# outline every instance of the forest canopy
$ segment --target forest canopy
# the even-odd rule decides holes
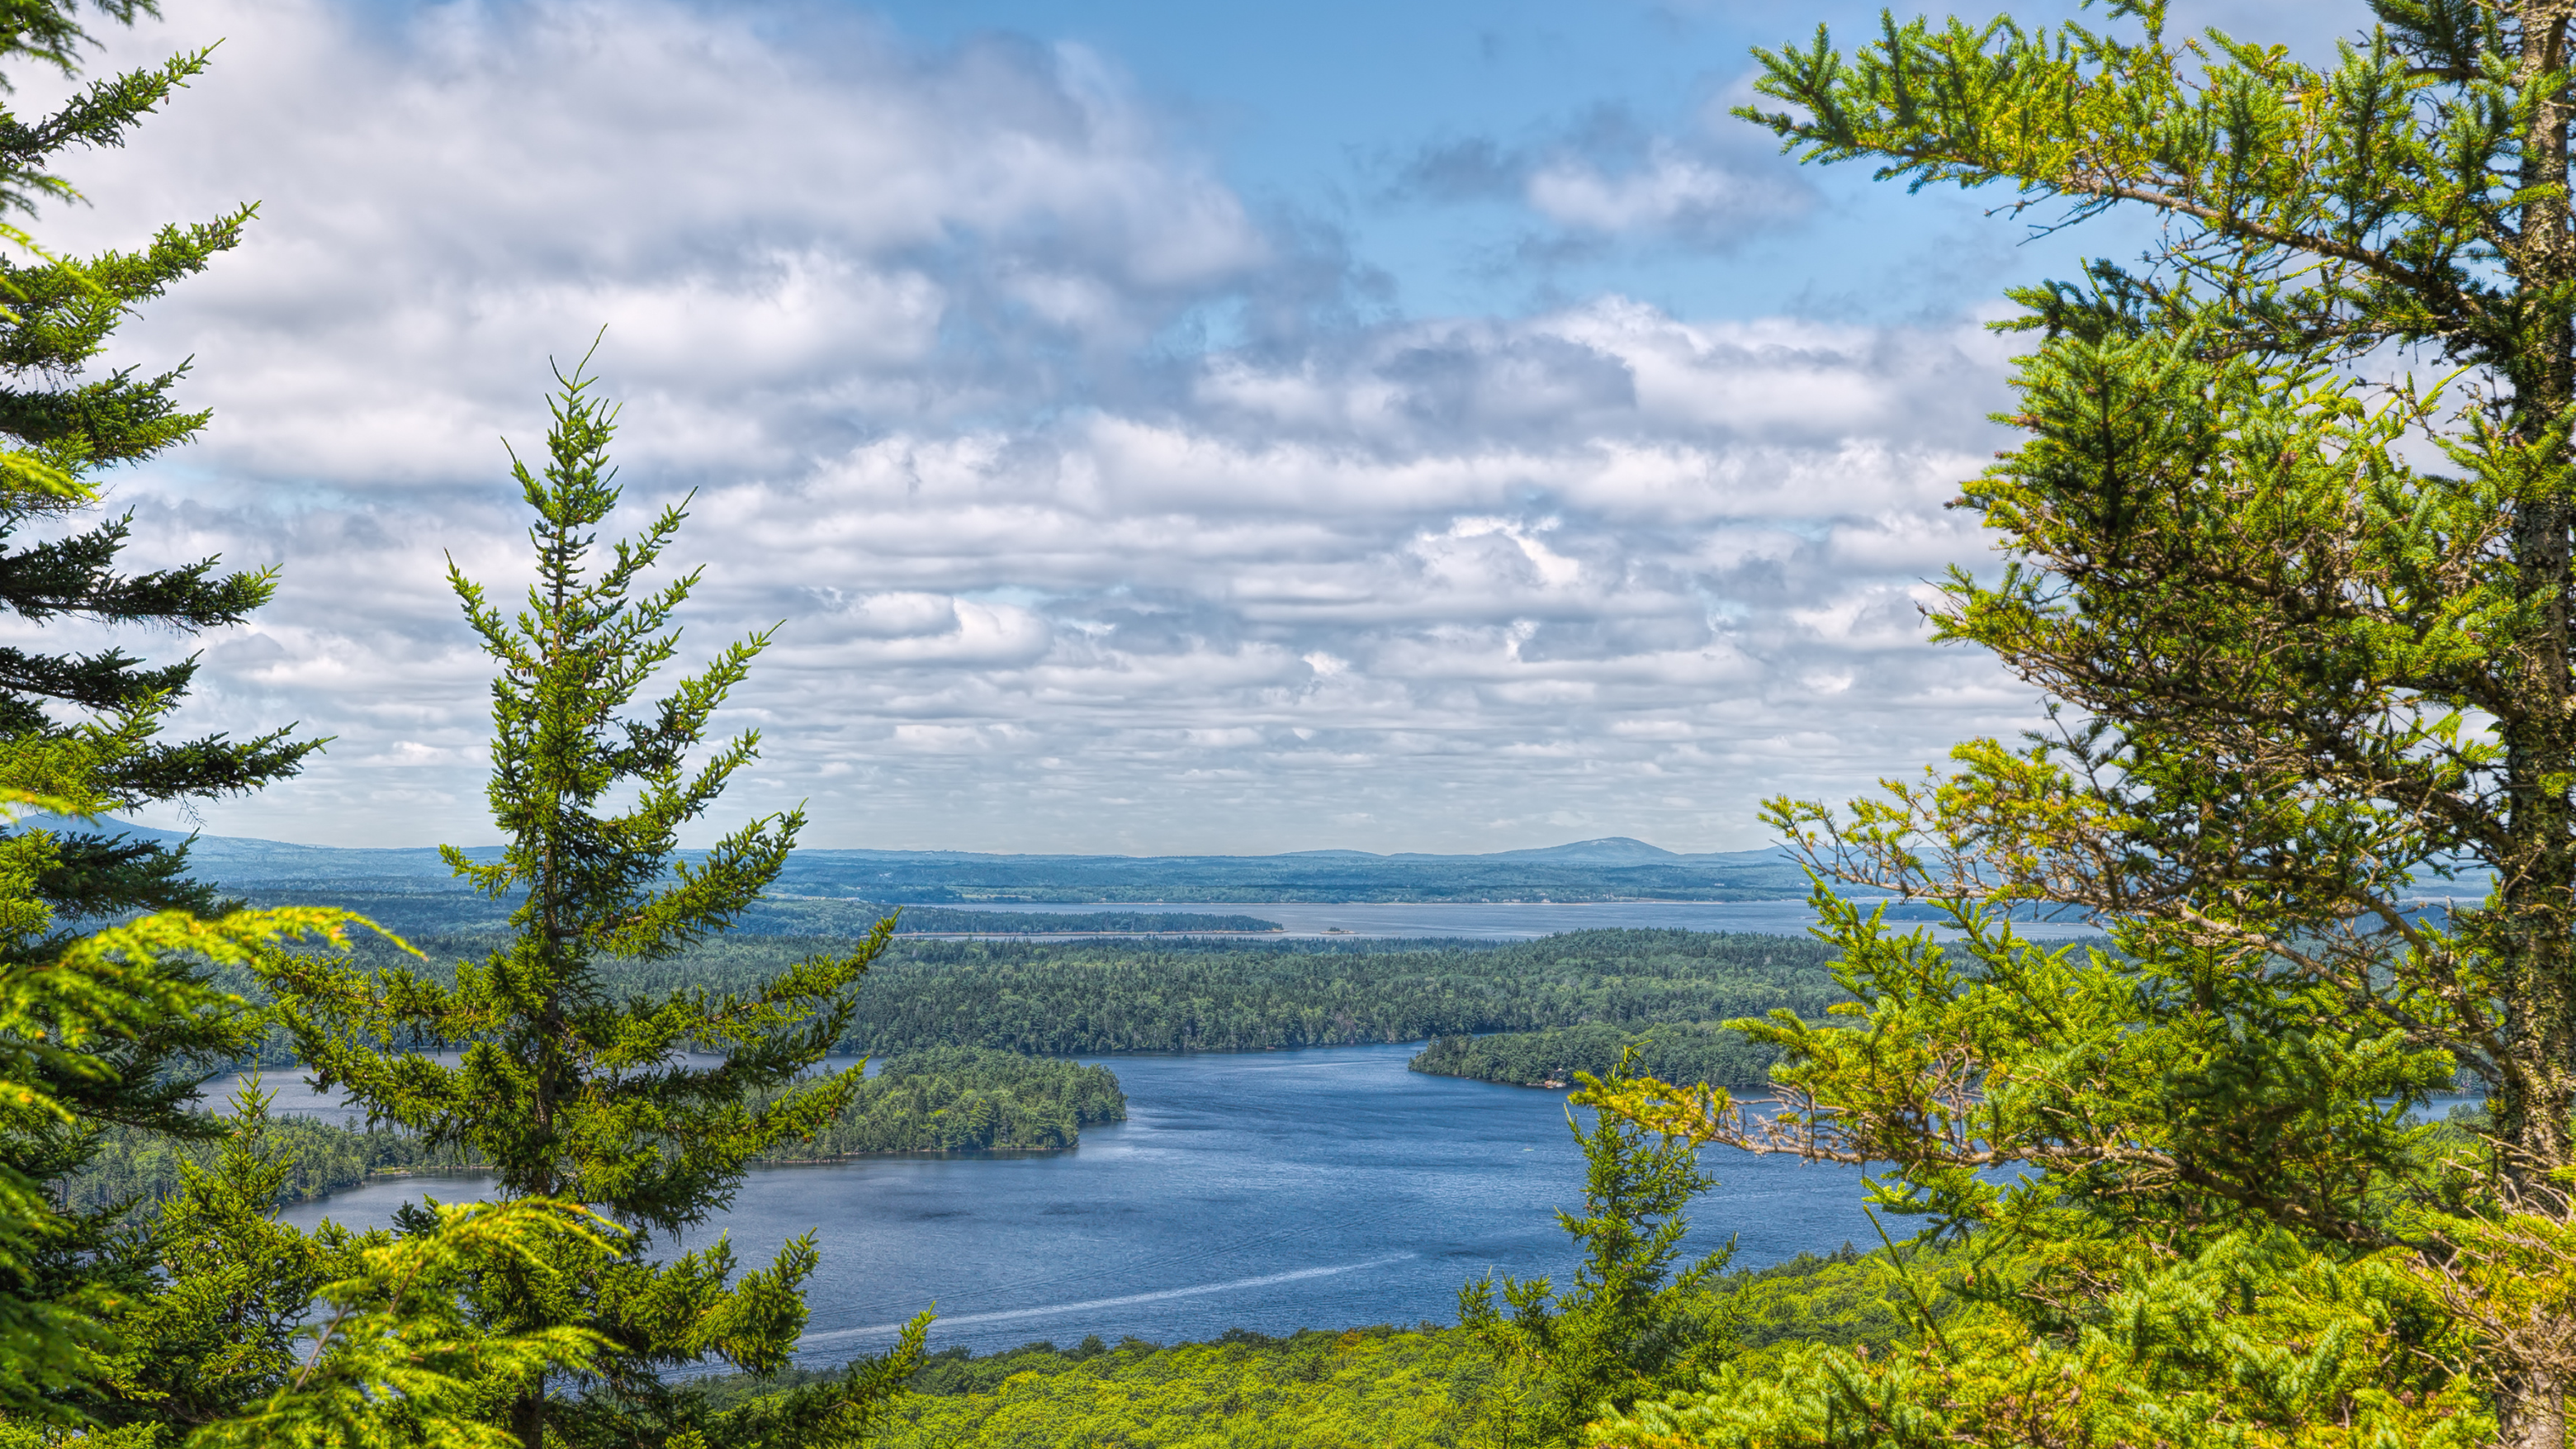
[[[1828,968],[1832,950],[1812,938],[1673,930],[1605,930],[1510,942],[1385,940],[897,941],[876,960],[833,1051],[890,1056],[957,1044],[1048,1057],[1133,1052],[1233,1051],[1416,1041],[1444,1035],[1523,1031],[1596,1022],[1647,1024],[1710,1021],[1782,1008],[1813,1017],[1847,996]],[[620,985],[635,990],[732,989],[848,938],[736,934],[707,949],[682,951],[663,961],[602,963]],[[422,934],[410,938],[427,956],[426,974],[488,948],[488,936]],[[295,1055],[283,1037],[274,1039],[265,1059],[282,1066]],[[392,963],[397,952],[361,942],[359,959]],[[237,974],[224,982],[256,999],[265,988]]]

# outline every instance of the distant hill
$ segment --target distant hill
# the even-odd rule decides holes
[[[1541,860],[1569,863],[1621,865],[1676,863],[1693,859],[1629,837],[1607,837],[1559,846],[1509,851],[1471,858],[1490,860]]]
[[[1628,837],[1609,837],[1553,847],[1468,855],[1320,850],[1261,856],[1018,855],[944,851],[798,850],[777,883],[779,895],[892,904],[970,906],[986,903],[1183,904],[1201,902],[1557,901],[1648,899],[1717,901],[1801,898],[1808,887],[1794,863],[1780,850],[1703,854],[1677,854]],[[207,835],[198,837],[192,856],[200,875],[258,899],[302,891],[307,898],[463,893],[434,848],[345,848]],[[108,821],[101,828],[157,839],[184,839],[184,834]],[[488,845],[467,853],[489,859],[499,848]]]

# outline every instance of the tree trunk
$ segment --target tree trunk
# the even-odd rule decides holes
[[[519,1398],[513,1405],[510,1414],[511,1432],[525,1449],[544,1449],[546,1396],[541,1382],[532,1392]],[[2557,1449],[2553,1440],[2549,1449]]]
[[[2576,1107],[2576,836],[2569,781],[2576,778],[2576,733],[2570,675],[2571,501],[2564,447],[2548,465],[2546,491],[2517,505],[2511,539],[2521,598],[2540,615],[2514,667],[2515,715],[2502,722],[2507,750],[2507,816],[2497,902],[2506,916],[2499,946],[2509,952],[2506,1060],[2499,1061],[2494,1126],[2505,1149],[2502,1170],[2512,1188],[2540,1188],[2551,1171],[2576,1163],[2570,1123]],[[2576,335],[2559,294],[2576,276],[2576,235],[2570,235],[2568,202],[2570,97],[2550,90],[2565,78],[2570,0],[2525,0],[2518,13],[2517,90],[2538,100],[2523,139],[2520,178],[2532,197],[2523,207],[2519,245],[2509,264],[2521,294],[2550,308],[2511,367],[2513,437],[2527,446],[2549,436],[2576,404]],[[2507,1376],[2499,1408],[2504,1442],[2516,1449],[2566,1449],[2566,1385],[2554,1367],[2528,1363]],[[2517,1192],[2531,1204],[2550,1198]]]
[[[2566,1442],[2565,1387],[2555,1373],[2537,1370],[2523,1377],[2503,1406],[2500,1442],[2509,1449],[2562,1449]]]

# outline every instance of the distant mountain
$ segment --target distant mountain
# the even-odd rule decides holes
[[[59,833],[70,832],[129,836],[137,840],[174,842],[189,839],[190,832],[169,830],[106,818],[90,821],[49,814],[37,814],[24,817],[17,828],[40,828]]]
[[[1686,857],[1629,837],[1615,836],[1551,847],[1507,851],[1476,858],[1492,860],[1543,860],[1560,862],[1620,865],[1651,863],[1682,862]]]
[[[1744,900],[1799,898],[1808,887],[1794,863],[1778,849],[1686,856],[1626,837],[1609,837],[1554,847],[1469,855],[1318,850],[1263,856],[1011,855],[953,851],[799,850],[777,883],[779,896],[900,904],[1297,902],[1602,900],[1609,899]],[[260,900],[463,893],[435,849],[330,847],[211,835],[199,837],[191,855],[200,875]],[[164,840],[184,835],[106,820],[93,828]],[[485,845],[467,853],[488,860],[499,848]]]
[[[1317,850],[1262,856],[1017,855],[953,851],[801,850],[790,859],[771,900],[756,906],[743,925],[754,932],[861,932],[876,918],[875,905],[974,909],[989,905],[1191,906],[1212,903],[1276,903],[1669,900],[1720,901],[1803,899],[1810,886],[1795,860],[1783,849],[1685,855],[1616,835],[1551,847],[1468,855]],[[344,848],[211,835],[197,837],[191,857],[198,874],[258,904],[308,903],[345,905],[401,931],[500,925],[511,904],[469,896],[433,848]],[[25,823],[175,841],[186,834],[110,820],[90,825],[35,816]],[[2475,899],[2488,888],[2483,870],[2464,867],[2459,881],[2424,880],[2421,896]],[[911,912],[906,923],[925,930],[997,930],[1016,923]],[[1175,919],[1160,929],[1259,930],[1270,923]],[[1130,912],[1053,930],[1141,930]],[[497,857],[498,845],[468,849],[478,860]],[[1927,919],[1924,907],[1896,910],[1900,919]]]

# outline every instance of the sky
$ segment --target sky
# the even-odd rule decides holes
[[[72,249],[135,245],[160,225],[259,203],[246,242],[128,323],[105,365],[192,365],[179,396],[214,416],[196,444],[107,479],[142,566],[206,557],[280,570],[275,601],[238,629],[123,641],[153,659],[204,651],[178,730],[247,733],[291,721],[333,743],[300,777],[249,797],[139,812],[148,822],[319,844],[405,846],[493,839],[484,793],[489,672],[446,584],[448,561],[506,598],[528,581],[527,516],[504,447],[541,459],[551,365],[583,356],[618,404],[624,529],[689,496],[674,564],[705,570],[682,619],[686,660],[779,626],[719,724],[762,741],[707,832],[804,802],[809,846],[1149,854],[1345,849],[1483,852],[1626,834],[1678,851],[1758,848],[1767,797],[1844,798],[1935,761],[1958,739],[2027,729],[2039,702],[1985,655],[1930,643],[1920,610],[1946,567],[1992,568],[1989,541],[1945,504],[2008,436],[1987,419],[2008,398],[2004,290],[2139,248],[2146,223],[2117,216],[2036,238],[1989,193],[1907,192],[1856,167],[1801,167],[1729,110],[1752,99],[1753,47],[1869,31],[1874,7],[1630,0],[1247,4],[1226,0],[904,0],[894,5],[165,0],[165,19],[107,35],[96,73],[219,41],[212,69],[122,148],[68,164],[87,201],[39,217],[39,235]],[[2182,13],[2314,50],[2329,8],[2273,4]],[[95,636],[53,623],[49,648]],[[22,111],[55,93],[22,78]]]

